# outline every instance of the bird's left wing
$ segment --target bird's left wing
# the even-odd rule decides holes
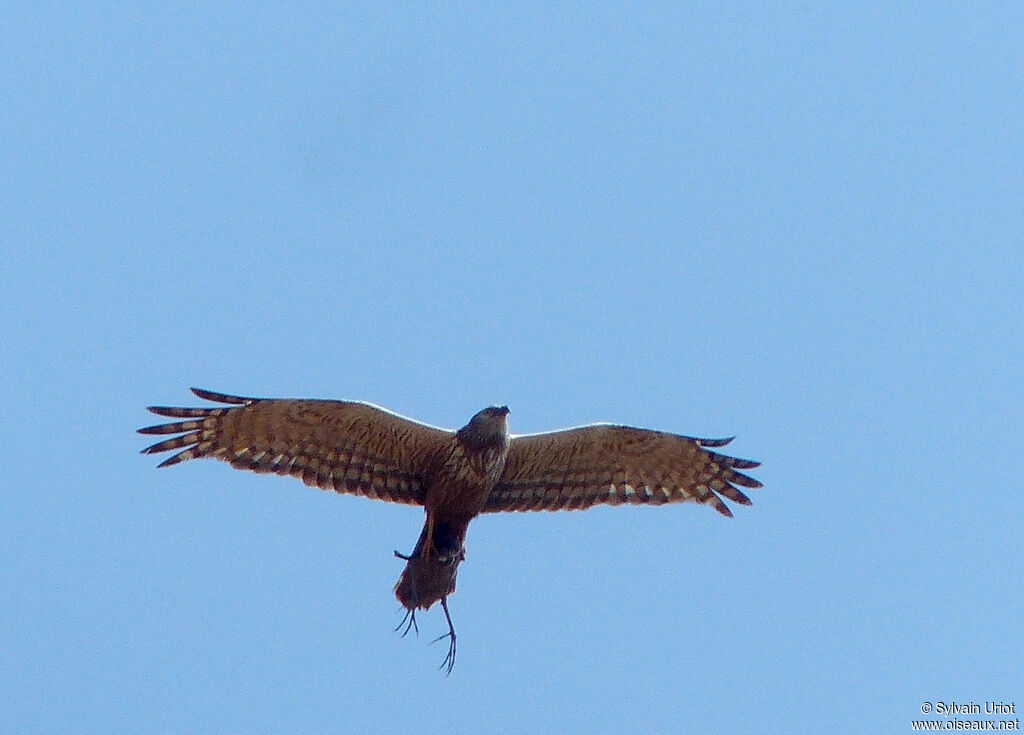
[[[299,477],[308,485],[399,503],[422,504],[425,490],[423,474],[450,439],[449,431],[422,424],[366,403],[324,400],[244,398],[192,388],[199,397],[231,406],[215,408],[149,407],[154,414],[187,420],[138,429],[142,434],[181,434],[145,448],[143,454],[182,449],[159,465],[166,466],[195,458],[210,457],[220,459],[239,469]]]
[[[732,513],[718,495],[743,505],[752,503],[736,486],[759,488],[761,483],[737,471],[759,466],[758,462],[724,456],[708,449],[726,445],[731,439],[702,439],[622,426],[597,424],[553,432],[512,437],[503,474],[490,493],[482,512],[576,509],[584,509],[596,504],[659,504],[690,501],[707,505],[730,518]]]

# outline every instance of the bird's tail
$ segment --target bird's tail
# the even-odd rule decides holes
[[[401,604],[410,611],[419,608],[427,609],[433,604],[454,592],[458,567],[465,557],[464,548],[465,528],[460,525],[456,526],[442,521],[435,521],[432,544],[427,544],[428,524],[425,523],[412,554],[406,556],[396,551],[396,556],[406,560],[406,566],[394,589],[395,594]]]

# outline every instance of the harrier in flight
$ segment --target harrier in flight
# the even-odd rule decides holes
[[[760,463],[711,452],[732,439],[703,439],[603,423],[531,435],[509,435],[507,425],[508,408],[492,406],[478,412],[457,432],[422,424],[368,403],[327,400],[246,398],[192,388],[196,396],[228,407],[208,408],[149,407],[154,414],[183,420],[138,429],[142,434],[177,434],[141,450],[148,454],[181,449],[159,465],[163,467],[202,457],[220,458],[236,468],[299,477],[307,485],[392,502],[423,506],[426,514],[424,526],[411,554],[394,553],[407,563],[394,592],[407,611],[407,630],[416,625],[415,612],[440,601],[449,627],[449,650],[442,666],[450,673],[455,661],[456,635],[446,601],[454,591],[458,566],[465,559],[464,542],[469,522],[482,512],[585,509],[597,504],[651,504],[694,502],[709,506],[728,518],[732,515],[722,498],[747,506],[752,501],[736,487],[757,488],[762,484],[739,471],[756,467]]]

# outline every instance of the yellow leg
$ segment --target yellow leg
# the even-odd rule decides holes
[[[427,511],[426,530],[426,535],[421,553],[421,558],[425,560],[429,559],[433,547],[434,517],[430,511]]]

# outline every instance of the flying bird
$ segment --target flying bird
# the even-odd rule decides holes
[[[457,569],[465,557],[465,537],[470,520],[484,512],[585,509],[597,504],[662,504],[694,501],[732,517],[722,498],[747,506],[752,501],[736,487],[759,488],[762,483],[738,471],[758,467],[759,463],[713,452],[733,439],[703,439],[619,425],[595,424],[531,435],[509,435],[506,406],[490,406],[477,413],[457,432],[420,423],[369,403],[332,400],[250,398],[191,388],[195,396],[227,406],[214,408],[148,407],[154,414],[184,420],[140,428],[141,434],[177,434],[142,450],[143,454],[180,450],[158,465],[162,467],[207,456],[229,462],[234,468],[299,477],[306,485],[392,502],[423,506],[426,518],[411,554],[394,553],[407,563],[395,587],[396,597],[406,610],[405,633],[416,626],[415,612],[440,602],[448,624],[449,650],[441,667],[451,673],[456,653],[456,634],[446,600],[455,590]]]

